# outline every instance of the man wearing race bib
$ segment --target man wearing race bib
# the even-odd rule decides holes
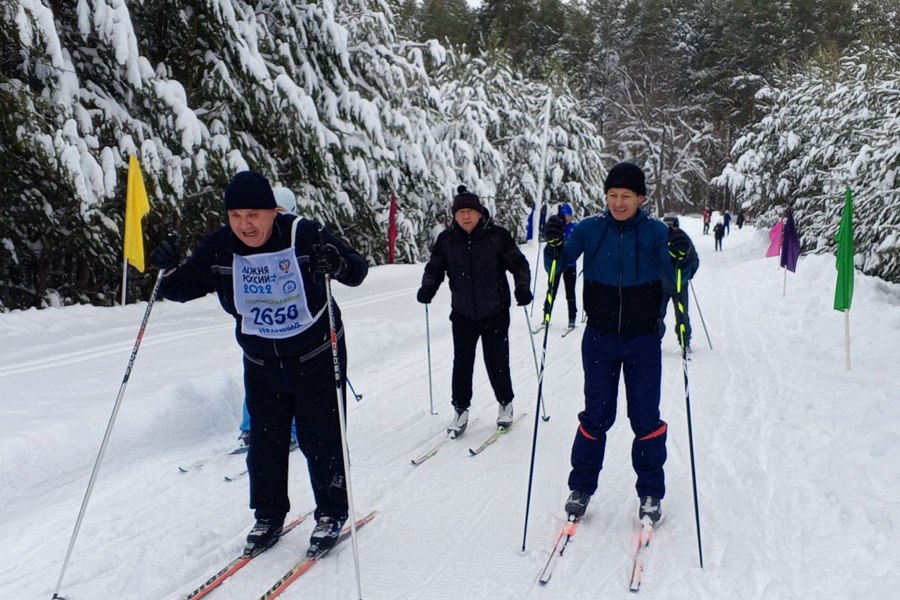
[[[244,381],[251,422],[251,442],[247,460],[250,479],[250,507],[255,510],[256,525],[247,537],[246,554],[256,554],[275,544],[290,506],[288,495],[288,459],[292,421],[296,418],[298,444],[306,457],[315,500],[317,525],[310,541],[311,549],[323,549],[334,543],[348,512],[327,305],[325,274],[350,287],[359,285],[367,275],[368,264],[360,254],[317,222],[278,212],[269,180],[257,173],[244,170],[232,179],[223,195],[228,224],[206,236],[180,267],[181,253],[174,239],[165,240],[151,255],[152,264],[167,271],[160,288],[160,296],[183,303],[215,291],[224,310],[236,318],[236,338],[244,353]],[[346,381],[346,349],[340,311],[335,302],[334,313],[343,386]]]

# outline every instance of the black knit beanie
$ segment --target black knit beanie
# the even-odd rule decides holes
[[[268,180],[261,174],[250,171],[242,171],[234,176],[226,188],[224,196],[224,210],[251,209],[275,209],[277,205],[272,188]]]
[[[620,162],[611,169],[608,174],[604,184],[604,193],[608,192],[610,188],[624,188],[634,191],[638,196],[646,196],[645,175],[641,168],[634,164],[629,162]]]
[[[453,198],[452,210],[453,214],[462,209],[472,209],[483,213],[483,207],[478,196],[471,192],[467,191],[466,186],[460,185],[457,189],[457,195]]]
[[[668,225],[675,228],[680,228],[678,216],[664,216],[663,221]]]

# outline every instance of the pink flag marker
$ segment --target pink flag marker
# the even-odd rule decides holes
[[[782,218],[769,232],[770,244],[765,256],[768,257],[781,256],[781,249],[784,223]]]

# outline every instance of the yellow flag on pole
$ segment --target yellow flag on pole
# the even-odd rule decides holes
[[[124,246],[124,255],[127,262],[143,273],[145,269],[142,224],[142,218],[149,212],[150,208],[148,199],[138,160],[132,155],[129,159],[129,168],[125,217]]]

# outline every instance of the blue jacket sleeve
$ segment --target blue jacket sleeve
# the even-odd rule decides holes
[[[677,281],[677,269],[675,265],[674,260],[669,250],[668,237],[668,233],[666,233],[662,239],[660,245],[660,267],[662,271],[661,275],[664,281],[667,279],[672,282]]]
[[[583,253],[585,242],[585,235],[587,230],[584,225],[590,221],[585,220],[579,223],[573,228],[563,244],[558,259],[558,271],[562,271],[565,268],[574,264],[579,256]],[[557,249],[553,246],[547,245],[544,249],[544,262],[545,270],[549,273],[554,255]]]

